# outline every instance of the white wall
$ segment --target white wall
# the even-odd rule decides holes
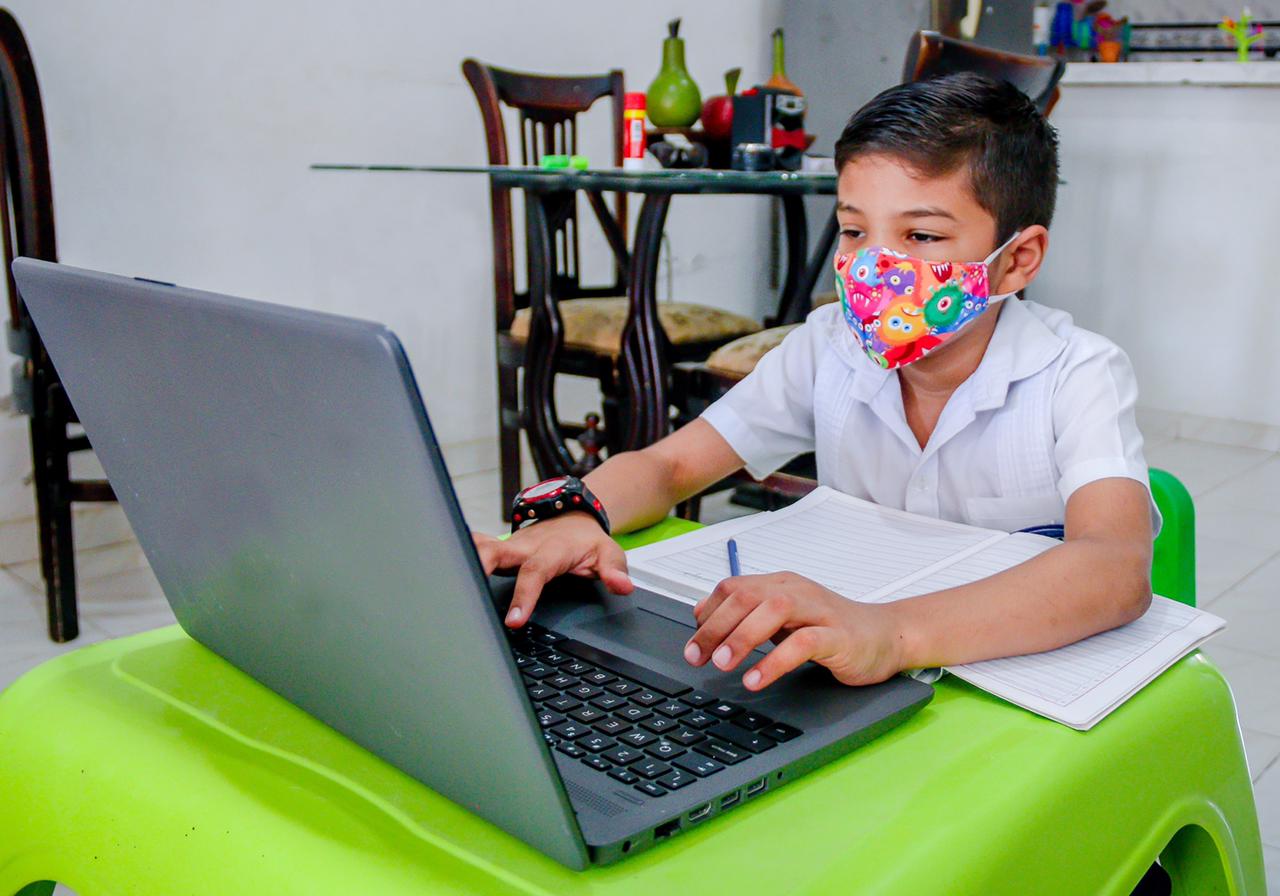
[[[65,263],[385,321],[402,336],[442,441],[458,444],[495,435],[491,251],[487,189],[481,178],[442,175],[327,173],[307,170],[312,162],[480,163],[484,158],[483,132],[473,97],[459,70],[465,56],[523,70],[570,73],[623,68],[631,89],[644,90],[658,69],[666,20],[682,15],[689,67],[706,94],[722,91],[722,71],[742,65],[746,84],[768,77],[769,33],[780,18],[776,0],[623,3],[489,1],[455,4],[384,0],[370,2],[89,0],[14,0],[8,3],[30,41],[47,112],[60,254]],[[669,228],[677,296],[759,314],[770,300],[765,285],[766,199],[717,197],[674,200]],[[585,119],[585,151],[599,161],[608,158],[608,118]],[[27,450],[20,427],[7,427],[3,446],[10,474]],[[0,500],[22,487],[10,479]]]
[[[1070,72],[1052,119],[1059,130],[1063,179],[1046,267],[1032,289],[1035,298],[1070,311],[1078,323],[1112,338],[1131,355],[1140,384],[1140,407],[1182,418],[1181,435],[1275,450],[1280,436],[1280,357],[1273,340],[1280,327],[1280,312],[1268,272],[1280,241],[1280,189],[1274,179],[1275,146],[1280,138],[1280,84],[1242,88],[1205,84],[1092,86],[1071,82]],[[1141,65],[1182,67],[1187,79],[1216,70],[1172,62]]]

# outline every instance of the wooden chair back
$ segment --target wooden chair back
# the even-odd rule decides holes
[[[1048,116],[1059,95],[1058,83],[1065,70],[1065,62],[1055,58],[1017,54],[981,46],[972,42],[946,36],[937,32],[924,30],[918,33],[909,45],[904,68],[903,81],[914,81],[959,72],[976,72],[1009,82],[1029,96],[1043,115]]]
[[[613,166],[622,165],[624,90],[622,71],[616,70],[601,75],[555,76],[509,71],[466,58],[461,67],[476,96],[483,122],[490,166],[513,164],[502,112],[503,105],[519,110],[519,165],[536,165],[547,154],[573,155],[577,152],[578,114],[587,111],[599,98],[612,98]],[[515,291],[513,231],[511,189],[491,186],[491,201],[495,270],[496,322],[499,330],[508,329],[517,309],[528,306],[528,297]],[[618,266],[614,285],[598,290],[585,289],[580,282],[580,255],[576,203],[571,199],[560,208],[549,209],[556,293],[561,296],[625,293],[625,274]],[[614,203],[614,215],[626,233],[626,195],[619,192]]]
[[[30,319],[18,296],[11,272],[11,264],[16,256],[25,256],[50,261],[57,261],[49,159],[41,96],[29,47],[17,22],[8,10],[0,8],[0,197],[7,200],[0,208],[0,238],[3,248],[4,273],[9,307],[9,344],[14,353],[29,359],[40,354]]]

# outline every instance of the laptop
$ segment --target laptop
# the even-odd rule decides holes
[[[290,701],[446,797],[570,868],[615,862],[760,798],[902,723],[931,699],[932,687],[904,676],[868,688],[840,686],[827,671],[810,664],[758,694],[743,689],[739,674],[687,666],[680,654],[694,627],[690,607],[647,591],[620,598],[583,579],[553,581],[526,628],[512,633],[501,623],[514,583],[483,573],[404,351],[394,334],[379,324],[21,258],[12,264],[16,282],[80,419],[179,623],[190,636]]]

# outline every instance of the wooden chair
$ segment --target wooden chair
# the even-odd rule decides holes
[[[9,307],[7,346],[19,359],[12,371],[13,405],[29,417],[42,572],[46,585],[49,635],[57,643],[74,639],[78,633],[72,515],[72,502],[115,500],[107,482],[71,480],[69,469],[69,454],[91,448],[85,435],[68,431],[77,421],[35,327],[15,287],[10,268],[15,256],[57,261],[49,161],[40,92],[30,52],[18,23],[8,11],[0,8],[0,137],[2,161],[0,176],[8,206],[0,224]]]
[[[1065,62],[1059,58],[1026,55],[993,49],[932,31],[919,31],[909,45],[903,72],[903,83],[960,72],[976,72],[1010,82],[1032,100],[1043,115],[1048,116],[1060,94],[1058,83],[1065,70]]]
[[[1064,61],[999,51],[930,31],[919,31],[909,44],[904,67],[904,83],[965,71],[973,71],[1006,80],[1027,94],[1046,117],[1059,97],[1058,83],[1066,69]],[[760,358],[799,324],[769,328],[737,339],[716,350],[703,362],[677,364],[673,379],[673,400],[678,410],[678,421],[687,423],[754,369]],[[713,487],[713,491],[732,485],[740,487],[734,499],[764,509],[774,509],[801,497],[814,487],[815,466],[811,455],[798,459],[759,485],[744,474]],[[679,508],[682,515],[696,520],[699,506],[696,497]],[[835,293],[813,297],[813,307],[835,300]],[[815,272],[808,272],[810,290],[816,279]],[[834,232],[834,217],[828,223],[828,235]]]
[[[611,213],[600,193],[587,193],[587,199],[614,253],[614,282],[601,286],[585,286],[581,280],[578,209],[575,195],[549,210],[554,277],[553,284],[565,329],[565,345],[556,372],[596,378],[602,391],[605,428],[602,434],[595,430],[596,421],[563,426],[566,436],[577,437],[590,430],[592,439],[606,442],[618,419],[618,392],[615,382],[615,367],[628,310],[626,293],[629,261],[625,242],[627,194],[616,194]],[[536,165],[544,154],[576,154],[579,113],[587,112],[597,101],[609,97],[613,153],[610,164],[621,167],[624,87],[622,72],[570,77],[533,74],[504,70],[467,58],[461,68],[475,94],[484,124],[489,165],[512,164],[502,112],[503,105],[519,110],[520,133],[517,165]],[[502,514],[509,519],[511,500],[520,488],[519,433],[530,412],[521,407],[517,384],[530,323],[529,296],[515,289],[514,236],[511,189],[491,185],[499,413]],[[749,318],[707,306],[666,301],[659,306],[661,322],[675,359],[705,358],[710,350],[761,327]],[[584,457],[585,469],[595,460],[594,451]]]

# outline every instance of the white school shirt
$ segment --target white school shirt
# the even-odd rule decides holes
[[[923,450],[906,422],[897,371],[884,370],[863,354],[836,303],[820,307],[761,360],[753,371],[702,414],[744,461],[750,474],[762,479],[799,454],[815,451],[819,483],[881,505],[1004,531],[1064,522],[1066,501],[1082,485],[1108,477],[1132,478],[1150,489],[1142,438],[1135,421],[1136,381],[1127,355],[1103,336],[1075,327],[1068,313],[1010,297],[977,369],[949,398]],[[1161,519],[1152,501],[1153,531],[1158,532]]]

